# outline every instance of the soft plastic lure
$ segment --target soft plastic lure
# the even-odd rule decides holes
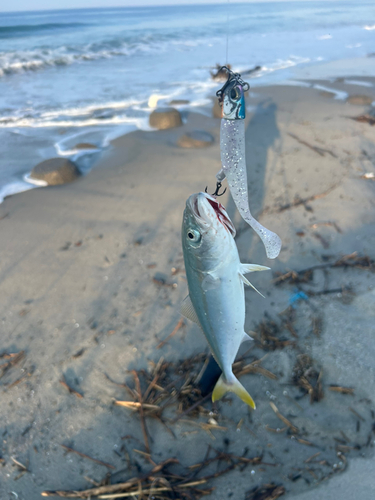
[[[281,240],[278,235],[264,227],[252,216],[249,208],[248,193],[247,174],[245,154],[245,126],[244,122],[245,114],[245,102],[244,93],[250,88],[248,83],[244,82],[241,78],[240,74],[234,73],[228,68],[224,66],[222,69],[228,71],[228,79],[224,86],[216,93],[222,106],[222,117],[220,135],[220,144],[222,168],[216,176],[218,183],[227,178],[228,185],[233,199],[241,216],[255,231],[261,239],[265,247],[266,253],[268,258],[273,259],[278,256],[281,248]]]

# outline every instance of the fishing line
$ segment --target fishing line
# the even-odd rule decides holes
[[[229,37],[229,20],[230,4],[230,0],[227,0],[227,24],[226,43],[226,66],[228,66],[228,55]]]

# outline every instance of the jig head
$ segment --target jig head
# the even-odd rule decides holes
[[[228,78],[222,88],[216,92],[216,94],[222,107],[222,118],[232,120],[245,119],[245,102],[244,93],[249,90],[250,86],[248,83],[243,81],[239,73],[235,73],[225,66],[220,69],[228,72]]]

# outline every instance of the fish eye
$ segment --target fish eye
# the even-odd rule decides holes
[[[230,92],[230,96],[232,100],[238,100],[240,97],[241,96],[240,89],[236,86],[237,87],[233,87]]]
[[[201,236],[201,235],[198,230],[192,229],[188,229],[187,233],[187,237],[193,242],[197,242],[200,240]]]

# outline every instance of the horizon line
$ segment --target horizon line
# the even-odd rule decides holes
[[[0,14],[5,13],[9,14],[35,12],[50,12],[55,11],[78,10],[90,10],[113,9],[134,8],[147,7],[151,8],[162,7],[173,7],[199,5],[224,5],[228,4],[232,5],[248,3],[287,3],[285,2],[301,3],[318,1],[331,2],[339,2],[342,0],[237,0],[233,1],[229,0],[226,2],[218,0],[194,0],[190,2],[184,2],[177,5],[170,3],[166,3],[161,0],[161,3],[156,4],[144,3],[139,3],[132,5],[107,5],[92,7],[87,6],[83,7],[49,8],[38,8],[23,10],[22,9],[16,10],[4,10],[0,9]]]

